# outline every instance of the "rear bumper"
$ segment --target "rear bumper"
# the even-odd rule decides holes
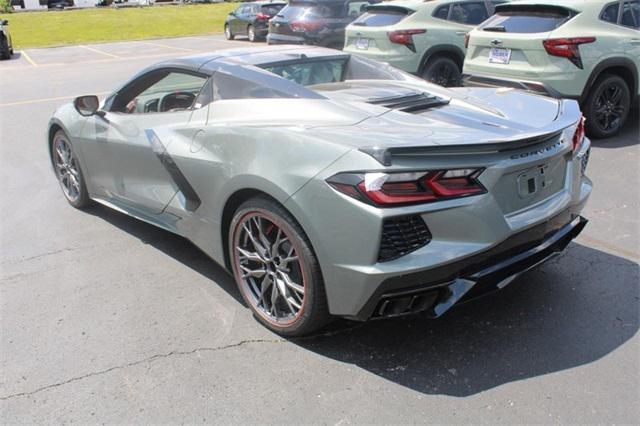
[[[270,33],[267,36],[267,44],[305,44],[305,39],[302,37],[293,36]]]
[[[586,226],[587,220],[567,210],[549,221],[515,235],[492,249],[474,256],[437,268],[389,279],[383,282],[378,289],[353,319],[362,320],[400,316],[424,311],[433,317],[439,317],[455,305],[504,288],[522,273],[548,260],[563,251],[566,247]],[[400,281],[404,288],[396,289]]]
[[[391,52],[378,51],[374,52],[357,48],[350,44],[345,47],[343,51],[362,56],[366,58],[386,63],[392,66],[413,74],[417,74],[419,72],[420,56],[416,54],[412,54],[407,48],[407,54],[403,55],[395,54]]]
[[[554,89],[550,86],[542,82],[536,81],[531,81],[507,78],[502,77],[500,78],[476,74],[463,74],[463,86],[486,87],[508,87],[518,89],[537,94],[558,98],[566,98],[577,99],[577,97],[565,95]]]

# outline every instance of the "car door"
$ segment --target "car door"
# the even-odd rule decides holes
[[[636,69],[640,70],[640,0],[625,0],[623,6],[620,16],[620,24],[623,28],[625,43],[625,56],[635,62]],[[640,95],[640,81],[636,81],[637,93],[631,95]]]
[[[175,125],[181,136],[189,138],[197,131],[197,126],[190,130],[187,126],[191,119],[196,99],[206,81],[206,77],[195,73],[170,69],[159,69],[146,74],[131,82],[105,103],[105,112],[89,118],[82,132],[82,153],[89,172],[91,188],[98,194],[127,208],[150,214],[160,214],[179,188],[163,156],[164,150],[172,143],[171,139],[160,140],[153,128]]]
[[[251,7],[250,5],[244,4],[240,8],[235,23],[235,27],[234,32],[237,34],[246,34],[246,23]]]

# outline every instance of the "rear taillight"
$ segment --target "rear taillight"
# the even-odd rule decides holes
[[[579,45],[582,44],[592,43],[596,41],[596,37],[580,37],[578,38],[566,38],[548,39],[543,41],[543,45],[548,54],[553,56],[564,57],[568,59],[581,70],[583,66],[579,49]]]
[[[455,169],[449,170],[410,172],[374,173],[342,173],[332,176],[327,181],[332,187],[344,194],[363,202],[379,206],[391,206],[428,203],[448,199],[457,198],[484,193],[487,191],[477,179],[484,169]]]
[[[257,14],[256,15],[256,20],[268,20],[272,17],[270,15],[263,13],[259,13]]]
[[[425,29],[411,29],[409,30],[400,30],[392,31],[388,32],[388,36],[389,40],[393,43],[400,44],[404,45],[414,52],[416,52],[415,46],[413,40],[413,35],[426,33],[428,31]]]
[[[322,27],[322,22],[314,21],[295,21],[290,23],[290,26],[293,31],[298,32],[314,31]]]
[[[470,37],[469,33],[466,33],[464,36],[464,45],[465,49],[467,49],[469,45],[469,41]]]
[[[573,152],[576,153],[579,151],[582,146],[585,136],[585,129],[584,124],[585,120],[583,116],[581,116],[577,124],[576,129],[574,133],[572,141],[573,143]]]

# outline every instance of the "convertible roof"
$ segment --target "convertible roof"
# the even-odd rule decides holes
[[[187,69],[209,75],[226,66],[241,65],[256,65],[305,58],[336,56],[345,56],[343,52],[325,48],[313,46],[282,45],[277,47],[271,46],[226,49],[215,52],[177,58],[161,62],[149,67],[145,71],[166,67]]]

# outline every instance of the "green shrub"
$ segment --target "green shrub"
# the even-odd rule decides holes
[[[0,13],[9,13],[12,11],[11,0],[0,0]]]

